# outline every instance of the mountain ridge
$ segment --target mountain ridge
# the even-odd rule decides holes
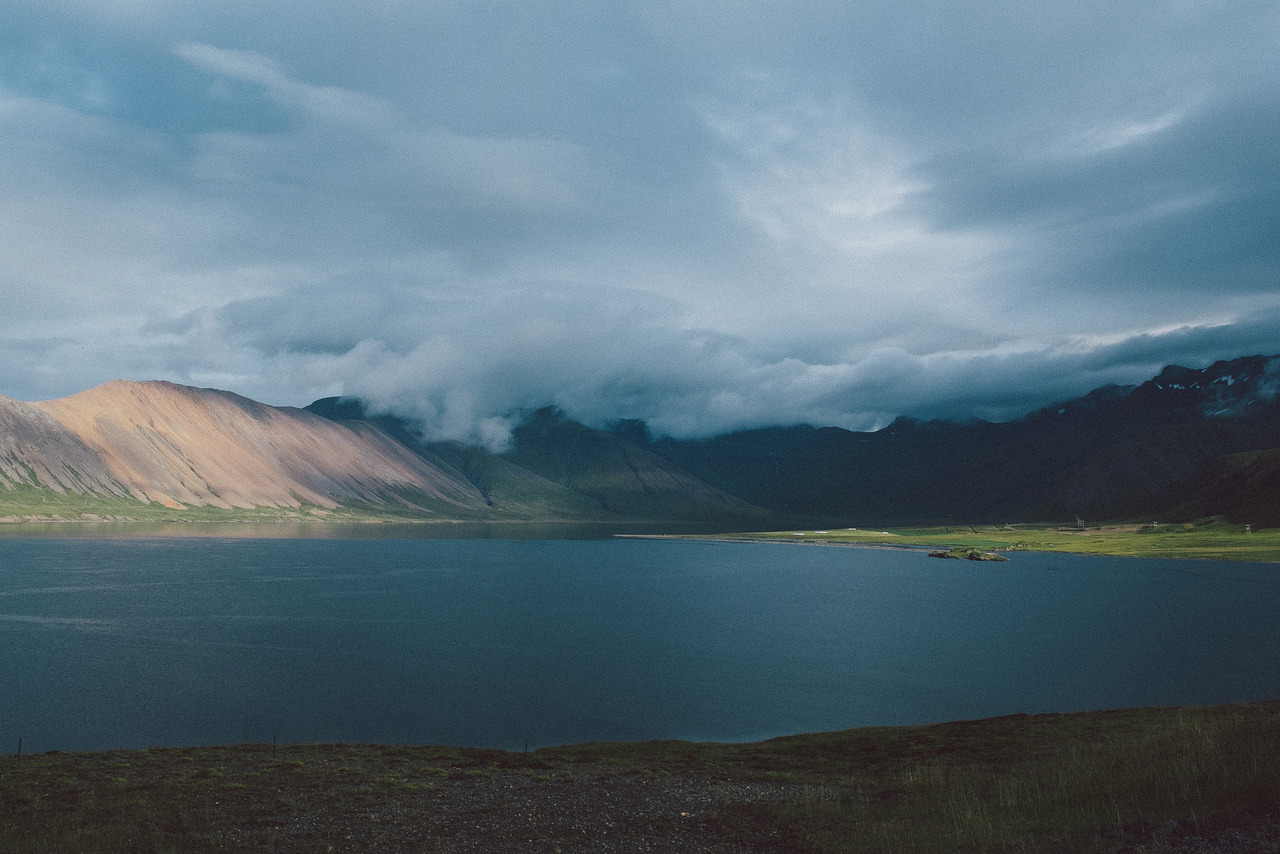
[[[266,507],[318,513],[343,508],[429,519],[681,520],[749,527],[812,520],[855,526],[1140,518],[1159,514],[1172,520],[1224,514],[1257,525],[1280,524],[1280,356],[1248,356],[1197,369],[1171,365],[1140,385],[1103,387],[1006,422],[953,422],[900,417],[881,430],[863,433],[809,425],[757,428],[692,441],[652,436],[642,421],[618,421],[606,429],[589,428],[553,406],[525,413],[513,429],[511,447],[500,454],[454,442],[428,441],[403,417],[372,412],[356,398],[326,398],[302,408],[273,407],[230,392],[155,381],[116,380],[59,400],[27,403],[0,396],[0,509],[19,491],[180,508],[207,507],[232,511]]]
[[[480,491],[489,505],[500,508],[514,501],[529,500],[532,492],[540,505],[578,518],[595,519],[615,518],[723,521],[765,516],[754,506],[697,478],[644,447],[607,431],[596,430],[573,420],[553,406],[531,412],[513,431],[511,449],[498,454],[448,441],[427,441],[415,435],[409,422],[393,415],[371,415],[358,400],[328,397],[312,403],[305,409],[346,424],[370,423],[379,427],[428,459],[448,461]]]
[[[1044,407],[1012,421],[960,423],[899,418],[882,430],[860,434],[836,428],[764,428],[696,441],[658,440],[656,449],[696,474],[768,509],[862,523],[895,524],[1071,520],[1075,518],[1116,519],[1176,510],[1169,497],[1194,491],[1194,481],[1217,459],[1232,454],[1280,447],[1280,406],[1277,402],[1280,357],[1252,356],[1218,362],[1202,370],[1169,365],[1153,379],[1133,386],[1104,386],[1078,398]]]

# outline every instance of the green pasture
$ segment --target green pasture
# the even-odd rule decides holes
[[[1249,530],[1245,526],[1216,519],[1197,524],[1159,522],[1073,526],[1032,524],[970,526],[964,525],[893,529],[859,528],[761,532],[725,535],[716,538],[812,544],[945,548],[974,548],[993,551],[1010,550],[1077,553],[1137,557],[1195,558],[1280,562],[1280,529]]]

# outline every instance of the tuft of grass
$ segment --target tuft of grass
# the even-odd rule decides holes
[[[400,775],[391,774],[379,777],[356,789],[358,793],[367,796],[383,795],[400,792],[421,792],[437,789],[438,785],[434,783],[418,781],[411,781]]]
[[[1103,716],[1058,716],[1060,727],[1034,721],[1010,725],[990,722],[986,744],[942,738],[910,764],[890,758],[888,767],[874,777],[874,791],[863,789],[853,797],[808,796],[766,810],[774,820],[796,831],[796,850],[820,852],[943,851],[1003,852],[1031,850],[1090,851],[1159,843],[1160,828],[1197,816],[1275,813],[1280,806],[1280,709],[1272,704],[1230,710],[1176,709]]]

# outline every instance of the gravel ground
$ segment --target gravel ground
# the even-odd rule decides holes
[[[202,851],[319,854],[326,852],[593,852],[716,852],[767,854],[800,851],[805,833],[831,851],[861,830],[856,821],[901,818],[924,825],[893,830],[896,839],[926,838],[943,844],[975,814],[965,786],[1027,774],[1044,789],[1027,790],[1032,804],[1057,791],[1088,802],[1094,777],[1065,788],[1053,782],[1056,759],[1108,737],[1120,747],[1099,754],[1122,775],[1112,794],[1146,779],[1119,761],[1158,735],[1164,738],[1146,753],[1172,784],[1201,786],[1174,773],[1191,756],[1209,770],[1229,770],[1229,783],[1210,773],[1198,815],[1185,806],[1172,821],[1144,821],[1071,838],[1035,832],[1053,854],[1280,854],[1280,797],[1275,703],[1219,710],[1133,710],[1065,716],[1014,716],[983,721],[817,734],[746,745],[671,743],[569,745],[526,753],[438,746],[258,744],[0,757],[0,851]],[[928,821],[930,809],[945,813],[940,829]],[[849,807],[809,809],[817,801]],[[1166,801],[1157,797],[1155,809],[1167,817]]]
[[[616,767],[574,765],[572,773],[534,774],[521,770],[501,770],[473,776],[454,773],[425,787],[381,792],[367,803],[355,797],[339,804],[292,801],[287,791],[274,803],[243,804],[230,800],[213,805],[212,817],[229,848],[282,852],[527,852],[531,854],[585,852],[701,852],[734,854],[787,851],[785,840],[753,826],[745,806],[801,797],[803,787],[790,784],[619,774]]]
[[[286,789],[277,801],[248,804],[229,801],[216,805],[212,816],[228,849],[245,851],[298,852],[483,852],[487,854],[668,854],[779,854],[796,850],[793,839],[751,817],[751,805],[814,799],[814,787],[786,783],[729,781],[694,775],[666,776],[620,773],[616,766],[574,764],[572,772],[532,773],[527,770],[497,770],[480,774],[454,772],[424,787],[384,790],[368,800],[354,797],[337,803],[313,803]],[[1167,822],[1157,827],[1141,822],[1083,842],[1082,848],[1128,854],[1280,854],[1280,820],[1243,814],[1224,818]]]
[[[1143,826],[1128,829],[1116,835],[1142,837],[1144,841],[1127,845],[1121,849],[1122,854],[1277,854],[1280,850],[1280,822],[1273,817],[1256,817],[1246,813],[1233,817],[1202,820],[1169,821],[1155,828]]]

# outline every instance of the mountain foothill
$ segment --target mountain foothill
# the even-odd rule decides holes
[[[116,380],[59,400],[29,403],[0,396],[0,519],[133,518],[131,508],[161,508],[177,519],[197,508],[231,515],[268,509],[293,518],[349,513],[404,519],[481,520],[683,521],[749,528],[808,524],[863,526],[1143,520],[1191,521],[1218,516],[1257,527],[1280,527],[1280,356],[1249,356],[1198,369],[1171,366],[1137,386],[1108,386],[1006,422],[899,419],[870,433],[807,424],[750,429],[698,440],[651,436],[643,422],[620,421],[604,430],[588,426],[551,407],[523,414],[506,452],[423,438],[410,420],[371,411],[358,399],[329,397],[300,408],[269,406],[229,392],[160,382]]]

